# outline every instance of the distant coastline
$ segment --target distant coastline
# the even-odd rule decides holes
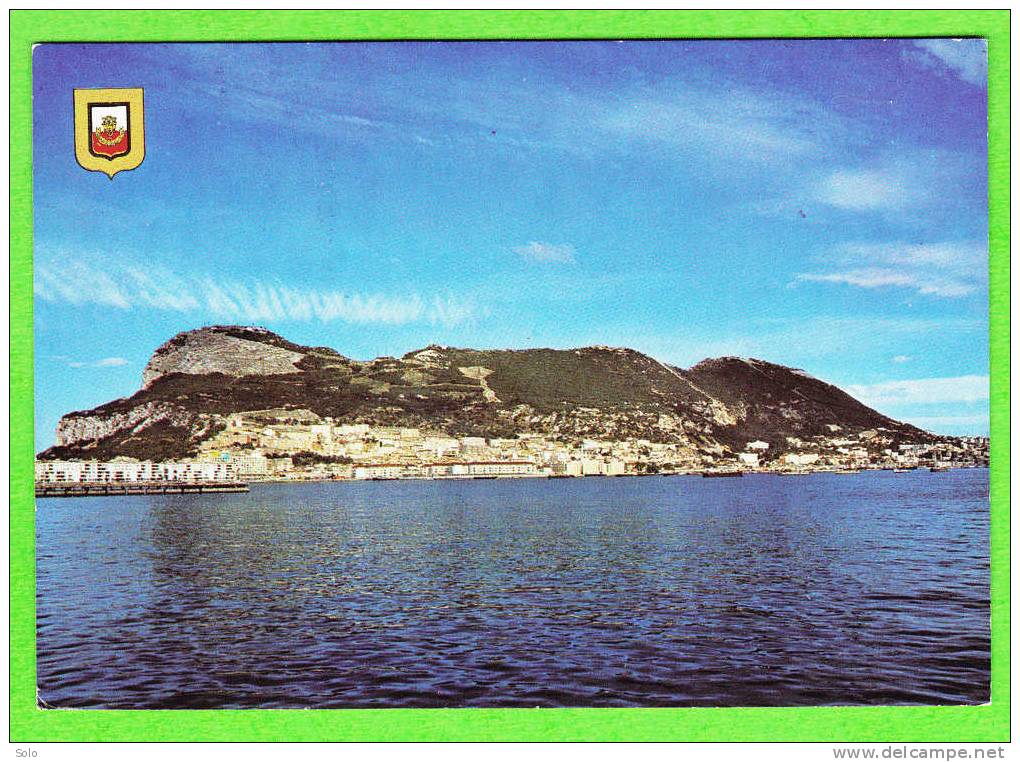
[[[747,475],[797,476],[816,474],[832,474],[849,475],[880,471],[937,473],[955,469],[988,468],[984,463],[963,463],[899,466],[875,466],[856,469],[843,469],[830,467],[797,469],[783,468],[684,470],[632,473],[572,475],[533,472],[493,474],[423,475],[412,470],[384,476],[338,476],[288,475],[264,476],[240,481],[232,469],[219,469],[204,478],[187,480],[141,481],[129,478],[139,472],[150,471],[153,464],[137,464],[137,472],[120,464],[121,472],[108,470],[113,464],[105,464],[108,474],[117,476],[103,480],[67,480],[61,470],[73,464],[43,463],[37,470],[36,497],[81,497],[125,495],[194,494],[212,494],[228,492],[246,492],[255,484],[351,483],[375,481],[471,481],[506,480],[620,478],[691,476],[714,477],[741,477]],[[102,464],[88,464],[98,470]]]
[[[383,356],[367,362],[353,360],[330,348],[298,345],[260,326],[208,326],[178,334],[153,351],[136,395],[62,417],[57,429],[57,444],[37,456],[36,484],[231,483],[270,480],[358,480],[620,476],[691,473],[722,477],[754,472],[789,474],[983,465],[989,461],[989,438],[939,436],[885,416],[810,373],[758,359],[730,356],[705,360],[683,370],[632,349],[596,346],[573,349],[477,350],[431,345],[398,358]]]

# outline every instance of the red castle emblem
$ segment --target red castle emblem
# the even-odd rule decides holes
[[[110,114],[102,117],[101,124],[91,132],[91,149],[94,154],[111,158],[129,153],[130,147],[128,130],[118,124],[118,119]]]

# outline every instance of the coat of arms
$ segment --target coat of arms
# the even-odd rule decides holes
[[[133,169],[140,165],[144,157],[144,126],[143,93],[141,88],[110,88],[106,89],[74,89],[75,125],[75,152],[78,163],[87,170],[105,172],[111,179],[118,172]]]

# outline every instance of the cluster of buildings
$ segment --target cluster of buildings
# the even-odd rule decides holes
[[[753,440],[736,453],[719,448],[700,451],[684,443],[655,442],[645,439],[564,441],[543,434],[525,433],[513,438],[458,437],[411,428],[338,423],[305,410],[243,412],[230,417],[224,430],[205,443],[201,458],[223,458],[234,463],[240,476],[250,479],[299,478],[481,478],[495,476],[619,476],[631,474],[688,472],[719,468],[761,471],[847,470],[988,464],[988,439],[976,437],[939,440],[926,443],[899,444],[895,432],[879,429],[849,433],[830,425],[828,434],[808,439],[790,437],[781,443]]]
[[[617,475],[642,472],[635,464],[648,461],[677,462],[682,446],[657,444],[640,440],[627,442],[586,440],[572,444],[536,434],[523,434],[513,438],[460,437],[405,427],[337,423],[305,411],[286,410],[231,415],[224,430],[205,442],[199,458],[233,462],[242,477],[253,479],[294,478],[476,478],[497,477]]]
[[[973,437],[902,445],[891,432],[880,429],[844,435],[837,427],[830,427],[829,435],[803,440],[791,437],[781,444],[752,440],[738,454],[724,449],[696,450],[687,444],[654,442],[645,439],[560,441],[539,433],[501,439],[424,432],[416,428],[338,423],[305,410],[268,410],[230,415],[225,428],[204,443],[200,452],[186,462],[153,463],[120,458],[110,462],[84,461],[41,461],[36,464],[36,483],[211,482],[318,479],[496,478],[609,476],[723,470],[798,472],[810,470],[856,470],[870,468],[901,468],[988,465],[988,439]]]
[[[786,451],[782,453],[771,453],[771,444],[763,442],[750,442],[737,457],[739,464],[750,469],[771,471],[895,469],[929,467],[987,467],[989,463],[989,439],[985,437],[967,437],[908,443],[898,442],[896,436],[889,431],[880,429],[862,431],[854,434],[842,435],[837,428],[828,435],[805,440],[789,436],[785,441]]]

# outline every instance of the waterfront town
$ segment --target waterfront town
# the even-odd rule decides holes
[[[224,429],[204,442],[196,455],[184,461],[157,463],[120,457],[104,462],[93,460],[37,460],[35,473],[36,485],[146,483],[229,483],[267,481],[621,476],[697,473],[708,475],[734,475],[750,472],[797,474],[819,471],[850,472],[868,469],[934,469],[988,466],[989,443],[986,437],[943,438],[921,443],[899,443],[883,428],[844,434],[831,426],[829,435],[805,440],[789,437],[783,442],[751,441],[738,453],[719,448],[712,452],[698,451],[688,445],[645,440],[607,441],[598,440],[558,441],[539,434],[522,434],[508,440],[470,436],[457,437],[410,428],[343,423],[303,410],[266,410],[231,415]]]

